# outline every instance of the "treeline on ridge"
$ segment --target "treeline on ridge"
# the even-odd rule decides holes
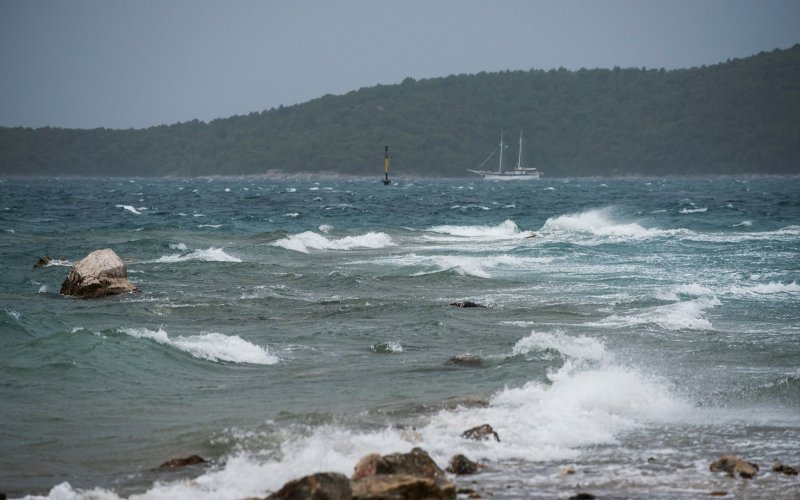
[[[407,79],[399,84],[364,88],[339,96],[327,95],[306,103],[206,122],[197,121],[138,129],[0,128],[0,172],[4,175],[107,175],[180,176],[258,174],[279,170],[286,173],[318,172],[382,176],[384,144],[391,146],[393,175],[464,176],[467,168],[476,168],[495,147],[503,130],[510,145],[507,161],[512,164],[518,131],[524,130],[526,166],[536,166],[547,176],[620,175],[678,175],[800,172],[800,45],[705,67],[678,70],[622,69],[504,71],[419,80]]]

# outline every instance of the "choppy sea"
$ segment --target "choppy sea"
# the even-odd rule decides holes
[[[455,478],[457,484],[492,498],[567,498],[581,491],[608,498],[704,498],[716,490],[737,498],[800,498],[800,479],[771,472],[773,461],[800,466],[800,179],[796,177],[734,177],[647,179],[543,179],[523,184],[465,179],[400,179],[385,188],[378,179],[251,178],[2,178],[0,184],[0,491],[12,498],[87,499],[239,499],[268,495],[289,480],[320,470],[349,473],[363,455],[426,449],[443,468],[456,452],[489,465],[481,475]],[[138,293],[90,301],[61,296],[58,291],[72,264],[98,248],[111,248],[124,260]],[[762,466],[757,478],[746,480],[709,472],[709,464],[723,453],[735,453]],[[172,471],[156,469],[167,458],[201,454],[209,463]],[[462,431],[485,422],[495,427],[501,442],[462,439]],[[466,353],[481,357],[479,366],[450,365],[449,358]],[[47,268],[32,268],[43,254],[55,259]],[[450,303],[468,300],[486,308],[456,308]]]

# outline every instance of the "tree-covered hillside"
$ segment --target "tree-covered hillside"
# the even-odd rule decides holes
[[[552,176],[649,174],[653,175],[728,173],[800,173],[800,44],[788,50],[777,50],[712,66],[670,71],[647,69],[538,70],[460,75],[365,88],[340,96],[328,95],[303,104],[202,123],[197,121],[135,130],[29,128],[0,128],[0,170],[1,174],[84,175],[203,175],[256,174],[278,169],[286,173],[319,171],[352,174],[382,175],[384,144],[392,148],[394,175],[470,176],[464,169],[477,167],[495,147],[503,130],[511,141],[524,129],[527,163]]]

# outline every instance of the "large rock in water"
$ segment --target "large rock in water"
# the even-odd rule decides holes
[[[73,265],[59,292],[65,295],[72,295],[87,298],[95,298],[110,295],[126,293],[137,291],[136,287],[128,280],[125,265],[117,254],[112,249],[103,249],[93,251],[83,259]]]
[[[749,462],[735,455],[723,455],[711,464],[709,468],[713,472],[723,471],[732,477],[737,475],[743,478],[751,479],[759,472],[759,466],[755,463]]]
[[[353,499],[358,500],[421,499],[456,499],[455,485],[447,480],[444,472],[426,452],[420,448],[414,448],[411,452],[385,455],[371,454],[362,458],[355,466],[352,483]]]
[[[336,473],[317,473],[290,482],[286,484],[278,491],[270,495],[266,500],[349,500],[354,497],[349,479],[344,475]]]

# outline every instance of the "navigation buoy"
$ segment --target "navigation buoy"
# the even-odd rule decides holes
[[[382,181],[384,185],[389,185],[391,181],[388,176],[389,168],[389,159],[388,146],[389,145],[385,146],[385,179]]]

